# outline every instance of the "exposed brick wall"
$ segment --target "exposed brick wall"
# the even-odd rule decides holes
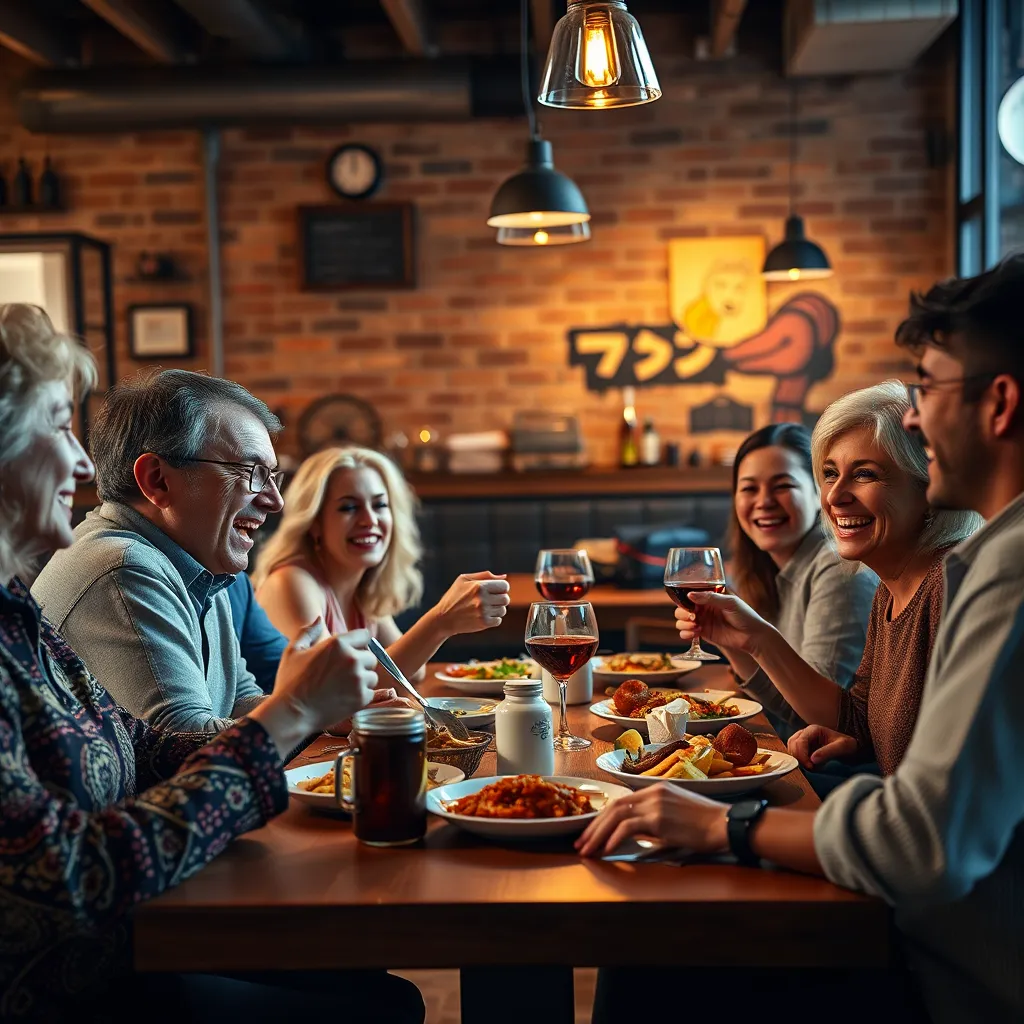
[[[619,396],[586,393],[581,370],[567,367],[567,327],[621,321],[661,323],[669,319],[666,242],[674,237],[762,234],[774,245],[787,212],[788,88],[771,61],[747,57],[707,66],[665,51],[683,50],[667,25],[646,27],[665,94],[651,107],[595,113],[544,112],[543,131],[554,144],[556,166],[581,185],[593,214],[593,240],[585,245],[540,250],[498,247],[484,222],[495,186],[522,163],[524,123],[497,121],[434,125],[359,125],[281,130],[230,130],[224,136],[221,188],[227,373],[293,417],[312,399],[332,389],[356,392],[378,406],[389,430],[435,426],[443,432],[506,426],[515,408],[541,408],[581,415],[595,462],[614,462]],[[813,389],[809,405],[818,409],[838,394],[894,374],[903,366],[890,338],[911,290],[953,271],[950,169],[928,167],[925,132],[949,122],[953,81],[948,51],[940,45],[913,71],[893,75],[808,81],[801,85],[800,212],[833,261],[836,277],[814,285],[836,303],[844,320],[834,377]],[[206,267],[201,141],[196,133],[50,139],[49,149],[69,185],[70,214],[42,219],[4,217],[4,231],[81,229],[116,243],[116,304],[180,299],[196,304],[201,367],[206,365]],[[387,183],[379,199],[413,199],[417,208],[418,288],[409,292],[303,293],[299,287],[296,205],[332,201],[322,173],[327,153],[346,138],[376,146],[386,161]],[[686,439],[687,417],[681,389],[662,387],[639,392],[639,414],[654,416],[664,439]],[[135,256],[144,247],[176,252],[193,279],[182,285],[132,285]],[[20,152],[40,160],[47,142],[8,126],[0,119],[0,150],[6,170]],[[778,306],[791,286],[771,285],[768,306]],[[120,366],[127,369],[123,316],[119,316]]]

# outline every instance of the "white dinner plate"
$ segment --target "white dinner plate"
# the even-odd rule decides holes
[[[289,794],[297,801],[319,809],[346,815],[349,814],[337,805],[333,794],[322,794],[308,792],[298,787],[297,783],[322,776],[335,766],[334,759],[285,770],[285,776]],[[449,765],[427,761],[428,774],[438,786],[458,783],[465,779],[465,774],[459,769]]]
[[[677,656],[671,656],[672,668],[656,671],[624,672],[611,671],[604,668],[608,656],[596,656],[591,660],[594,682],[603,685],[615,685],[630,679],[637,679],[652,686],[666,685],[686,674],[697,670],[703,662],[683,659]]]
[[[686,727],[689,734],[714,734],[727,724],[748,719],[758,714],[763,710],[761,704],[748,699],[729,696],[725,700],[736,705],[740,713],[734,716],[712,719],[699,719],[689,718]],[[597,716],[616,723],[624,729],[636,729],[642,736],[647,736],[648,728],[645,718],[632,718],[619,714],[611,697],[592,704],[589,710]],[[725,691],[709,691],[705,693],[694,691],[694,695],[705,700],[714,700],[723,695]],[[685,691],[658,687],[664,693],[671,699],[688,696]]]
[[[452,675],[445,672],[435,672],[435,678],[462,693],[486,696],[493,696],[502,697],[504,684],[508,679],[476,679],[458,675]],[[531,659],[518,659],[530,667],[531,673],[530,677],[512,677],[541,679],[541,668]],[[457,667],[477,667],[498,664],[490,661],[464,663]],[[449,665],[448,668],[457,666]]]
[[[445,808],[453,801],[477,792],[485,786],[497,782],[499,777],[476,778],[436,788],[427,794],[427,809],[432,813],[449,821],[467,831],[488,838],[514,842],[561,836],[571,836],[580,833],[608,802],[630,794],[631,790],[623,786],[598,780],[561,776],[546,776],[546,780],[579,788],[589,796],[595,809],[592,813],[570,817],[539,819],[488,818],[456,814]]]
[[[607,751],[599,756],[596,761],[597,766],[620,782],[634,789],[639,789],[661,782],[667,782],[683,788],[695,790],[709,796],[733,795],[758,789],[771,780],[784,776],[798,767],[798,761],[788,753],[758,748],[759,753],[769,753],[769,769],[759,774],[732,778],[698,780],[683,778],[662,779],[658,777],[630,775],[619,770],[626,753],[622,750]],[[664,744],[649,744],[644,747],[645,754],[660,748]]]
[[[495,699],[464,697],[457,698],[447,697],[429,697],[425,699],[427,704],[434,708],[455,713],[457,718],[470,729],[474,730],[493,724],[495,720],[495,710],[499,701]]]

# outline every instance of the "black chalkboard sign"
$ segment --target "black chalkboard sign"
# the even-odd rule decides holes
[[[299,206],[300,245],[303,289],[313,291],[379,288],[411,288],[415,286],[413,242],[413,207],[411,203],[377,203],[334,206]]]

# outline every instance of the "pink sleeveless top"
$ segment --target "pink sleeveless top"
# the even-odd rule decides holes
[[[374,621],[368,622],[357,608],[352,622],[347,622],[339,600],[334,592],[327,583],[321,568],[314,563],[301,557],[287,561],[274,569],[275,573],[278,569],[288,566],[298,567],[309,573],[316,581],[320,587],[325,601],[325,626],[331,634],[345,633],[351,630],[365,628],[376,638],[378,625]]]

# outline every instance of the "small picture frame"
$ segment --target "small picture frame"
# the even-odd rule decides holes
[[[127,308],[130,355],[135,359],[186,358],[194,356],[193,310],[189,304],[137,304]]]

